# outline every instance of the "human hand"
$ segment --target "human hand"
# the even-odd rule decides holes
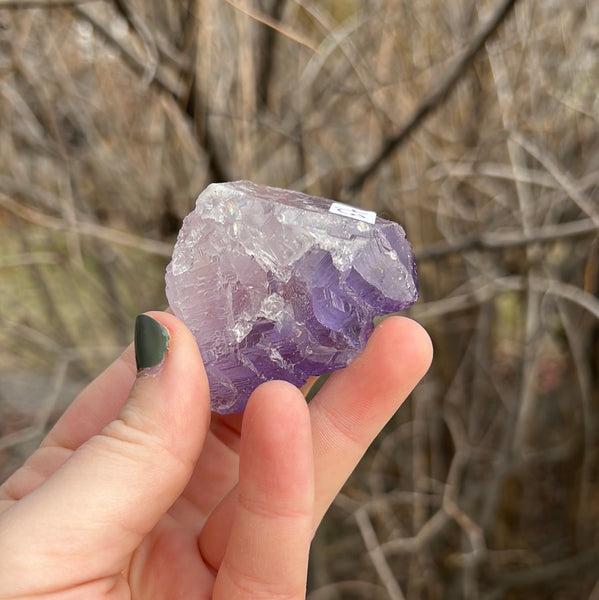
[[[281,381],[265,383],[254,392],[243,415],[210,415],[208,386],[195,340],[182,323],[169,313],[147,313],[167,329],[170,341],[163,363],[137,375],[132,346],[79,395],[24,466],[0,487],[0,599],[154,599],[193,598],[231,600],[254,598],[304,598],[309,545],[319,521],[371,442],[427,370],[433,355],[429,338],[420,326],[407,318],[390,317],[375,330],[363,354],[348,367],[333,374],[308,406],[298,389]]]

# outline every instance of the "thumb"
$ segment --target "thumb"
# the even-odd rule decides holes
[[[203,444],[210,418],[208,385],[197,346],[190,331],[171,314],[155,312],[139,316],[136,325],[136,356],[139,372],[128,399],[117,418],[76,450],[52,476],[32,492],[7,510],[0,521],[0,554],[7,572],[27,568],[27,564],[19,565],[20,557],[26,557],[30,569],[32,552],[38,555],[35,578],[46,590],[53,580],[62,586],[75,585],[82,581],[65,581],[64,577],[89,581],[117,573],[126,567],[129,555],[181,494],[190,478]],[[56,573],[61,556],[67,573]],[[31,584],[31,570],[24,577]],[[81,569],[74,568],[74,562],[83,565]],[[4,557],[14,564],[6,565]]]

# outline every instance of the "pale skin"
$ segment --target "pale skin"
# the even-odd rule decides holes
[[[197,346],[188,329],[170,313],[148,312],[168,329],[171,338],[166,358],[157,372],[137,374],[131,347],[80,394],[25,465],[0,487],[0,600],[142,599],[297,600],[305,598],[308,551],[317,525],[369,445],[428,369],[433,354],[429,337],[416,322],[400,317],[387,318],[375,331],[362,355],[345,369],[334,373],[308,406],[299,390],[285,382],[266,382],[254,392],[243,415],[218,416],[210,414],[208,387]]]

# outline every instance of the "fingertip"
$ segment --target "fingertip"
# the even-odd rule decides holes
[[[324,441],[318,443],[324,447],[340,448],[345,446],[348,439],[354,441],[358,447],[362,446],[364,450],[374,437],[397,410],[429,368],[432,358],[432,346],[430,338],[422,326],[407,317],[395,316],[386,319],[375,329],[364,351],[348,367],[332,374],[310,403],[314,430],[319,432]]]
[[[186,325],[169,310],[167,311],[147,311],[141,314],[137,317],[150,317],[165,327],[168,332],[170,338],[175,341],[177,347],[184,345],[190,353],[199,355],[199,351],[197,344],[193,335]]]
[[[311,485],[308,485],[313,477],[311,424],[309,410],[303,395],[295,386],[283,381],[270,381],[259,386],[251,396],[245,411],[242,429],[240,460],[240,486],[244,488],[243,475],[251,473],[245,483],[253,488],[257,486],[265,490],[276,491],[281,496],[289,493],[297,499],[297,487],[299,482],[304,491],[310,493]]]
[[[402,357],[409,360],[415,367],[419,367],[422,377],[428,370],[432,362],[434,350],[430,335],[422,325],[409,317],[399,316],[391,316],[382,321],[376,329],[368,345],[379,343],[378,336],[384,336],[383,342],[388,349],[400,352]]]
[[[262,452],[265,460],[269,460],[269,455],[280,450],[302,452],[311,442],[310,415],[308,406],[302,393],[293,385],[285,381],[273,380],[262,384],[254,391],[249,400],[243,418],[241,442],[241,457],[247,456],[249,447],[253,448],[250,452]]]
[[[300,415],[303,411],[307,415],[307,406],[302,392],[296,387],[290,383],[282,380],[273,380],[263,383],[257,387],[251,395],[246,407],[244,417],[244,423],[247,416],[253,417],[254,413],[280,413],[284,415],[289,411],[297,411]]]
[[[207,430],[210,417],[210,402],[208,382],[196,341],[189,329],[174,315],[161,311],[149,311],[139,316],[136,322],[135,342],[138,373],[128,400],[121,413],[121,418],[134,420],[136,425],[168,446],[175,455],[186,456],[193,460],[200,451],[203,437],[200,433]]]
[[[333,374],[325,384],[319,395],[329,396],[331,388],[335,388],[342,382],[342,391],[336,393],[346,397],[378,398],[383,397],[394,402],[393,398],[405,397],[426,373],[432,361],[433,349],[430,337],[424,328],[414,320],[401,316],[393,316],[387,318],[376,327],[361,355],[354,360],[347,368]],[[382,406],[381,401],[375,400],[373,406]]]
[[[150,366],[150,373],[155,374],[160,373],[162,379],[166,379],[173,385],[183,384],[187,386],[191,384],[202,388],[202,392],[206,392],[208,387],[206,375],[198,346],[194,336],[184,323],[171,313],[162,311],[148,311],[138,316],[136,323],[136,356],[138,352],[137,344],[138,340],[137,333],[139,329],[137,325],[141,319],[146,322],[154,321],[164,333],[164,338],[158,330],[153,331],[149,341],[159,346],[163,343],[164,359],[157,364]],[[145,368],[138,369],[138,377],[144,374]],[[151,349],[155,354],[159,350]]]

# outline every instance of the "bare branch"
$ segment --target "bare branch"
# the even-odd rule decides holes
[[[172,245],[162,242],[145,238],[99,225],[94,223],[84,222],[67,223],[63,220],[34,210],[25,206],[0,192],[0,207],[14,214],[20,218],[41,227],[63,232],[71,231],[80,235],[91,236],[115,244],[138,249],[138,250],[161,256],[170,257],[172,253]]]
[[[103,2],[106,0],[0,0],[0,9],[32,9],[36,8],[43,9],[47,9],[65,7],[71,7],[82,4],[96,2]]]
[[[434,538],[440,534],[452,520],[443,507],[441,508],[423,525],[415,536],[403,538],[399,537],[388,541],[381,545],[381,547],[385,554],[410,553],[414,553],[419,551]]]
[[[368,165],[350,181],[348,188],[350,192],[356,193],[376,172],[382,165],[410,136],[424,121],[431,114],[441,106],[443,102],[451,93],[460,79],[489,38],[494,34],[513,9],[518,0],[501,0],[488,20],[483,25],[441,82],[422,102],[407,122],[398,133],[387,139],[378,155],[372,159]]]
[[[260,52],[256,78],[257,103],[262,108],[268,107],[269,91],[272,80],[274,61],[276,54],[276,30],[271,27],[265,27],[262,36]],[[278,24],[284,11],[286,0],[273,0],[270,8],[271,18]]]
[[[511,570],[497,582],[498,586],[494,588],[491,592],[484,596],[484,600],[491,600],[503,598],[507,591],[512,588],[546,583],[553,580],[577,576],[586,568],[595,566],[599,557],[599,544],[571,557],[528,569]]]
[[[411,314],[416,318],[424,321],[455,312],[461,311],[488,301],[504,290],[524,290],[528,287],[542,294],[546,294],[567,300],[583,308],[599,320],[599,299],[584,290],[573,285],[555,280],[536,277],[532,277],[528,283],[526,278],[518,276],[508,276],[488,281],[476,287],[470,292],[448,297],[438,300],[415,305],[411,310]]]
[[[591,235],[599,231],[599,227],[590,218],[556,225],[546,225],[537,229],[530,230],[526,235],[523,231],[504,232],[500,233],[490,232],[452,242],[442,242],[428,247],[417,253],[418,261],[431,260],[453,254],[476,250],[497,250],[525,246],[531,244],[542,242],[548,243],[563,239]]]
[[[365,544],[366,548],[375,568],[375,569],[391,600],[404,600],[405,597],[397,581],[395,576],[388,563],[377,538],[376,534],[366,510],[360,507],[354,514],[354,516]]]
[[[61,262],[61,258],[59,254],[54,252],[29,252],[17,254],[7,255],[0,257],[0,269],[4,268],[17,267],[35,264],[58,264]]]
[[[119,51],[125,62],[138,74],[144,78],[152,70],[152,75],[151,82],[168,92],[180,102],[182,99],[183,88],[180,84],[178,75],[170,72],[159,65],[154,68],[149,69],[147,62],[142,59],[131,49],[117,39],[110,29],[109,24],[104,22],[88,8],[75,3],[72,10],[80,17],[91,24],[98,33],[112,46]]]
[[[573,181],[568,173],[561,169],[554,159],[545,151],[538,147],[530,140],[518,132],[511,132],[512,139],[539,162],[563,189],[572,200],[583,212],[589,216],[597,228],[599,228],[599,211],[594,203],[582,192],[577,184]]]

